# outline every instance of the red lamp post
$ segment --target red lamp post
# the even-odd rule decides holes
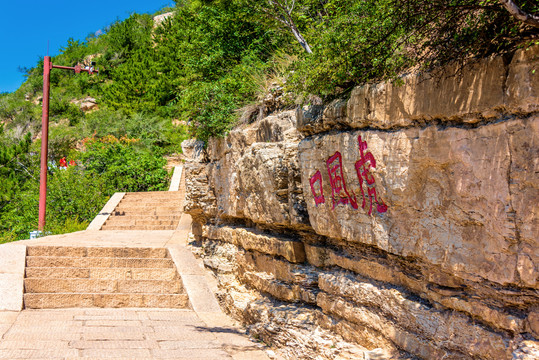
[[[43,231],[45,227],[46,209],[46,205],[48,158],[48,136],[49,114],[50,82],[50,71],[54,68],[66,70],[72,70],[77,74],[82,71],[90,73],[88,74],[98,73],[98,70],[93,68],[93,66],[84,69],[79,65],[72,67],[52,65],[50,56],[44,56],[43,83],[42,119],[41,167],[40,168],[40,186],[39,209],[39,215],[38,230]]]

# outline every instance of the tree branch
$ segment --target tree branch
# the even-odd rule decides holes
[[[526,13],[511,0],[499,0],[503,7],[514,17],[518,20],[526,24],[539,28],[539,17],[538,15]]]
[[[281,17],[277,16],[270,11],[264,8],[260,8],[260,10],[273,19],[279,22],[284,25],[288,28],[290,27],[290,25],[287,21],[282,19]]]
[[[290,13],[292,12],[295,6],[295,0],[293,0],[292,3],[289,8],[288,11]]]
[[[307,53],[313,53],[309,45],[296,26],[292,17],[291,12],[295,4],[295,0],[292,3],[291,9],[287,9],[287,7],[279,0],[268,0],[269,6],[273,5],[277,12],[280,12],[283,18],[271,14],[271,11],[266,11],[262,8],[263,11],[269,14],[273,18],[279,21],[289,28],[295,37]]]

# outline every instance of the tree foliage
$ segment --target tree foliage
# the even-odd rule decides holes
[[[169,175],[164,167],[167,161],[159,154],[143,151],[137,147],[138,139],[120,138],[120,140],[111,135],[100,139],[91,138],[85,141],[86,150],[80,154],[80,159],[84,165],[85,171],[90,177],[101,178],[106,185],[108,194],[115,192],[137,192],[166,190]]]
[[[0,210],[12,199],[20,184],[24,182],[30,175],[27,170],[28,162],[26,158],[31,142],[31,134],[27,133],[22,139],[17,141],[12,144],[5,143],[0,142]],[[0,129],[0,134],[3,130],[3,125]]]
[[[313,50],[313,54],[302,54],[300,60],[294,66],[291,84],[293,91],[326,95],[334,94],[358,84],[374,80],[393,79],[399,74],[409,69],[429,70],[456,61],[461,64],[496,53],[511,52],[523,41],[537,39],[537,30],[518,21],[496,0],[380,0],[367,0],[363,1],[343,0],[311,1],[297,1],[295,18],[303,20],[303,31]],[[532,14],[539,12],[539,4],[530,0],[521,0],[521,8]]]
[[[51,161],[48,165],[47,224],[46,231],[54,233],[83,230],[96,215],[113,193],[118,192],[157,191],[166,189],[170,177],[164,167],[166,160],[161,156],[161,152],[147,152],[138,139],[118,138],[110,135],[102,138],[88,138],[82,151],[72,153],[68,160],[74,160],[67,168],[60,167],[58,161]],[[27,151],[29,138],[25,137],[24,141],[1,154],[10,154],[1,158],[6,163],[13,163],[12,159],[15,154],[27,156],[27,175],[9,177],[0,172],[2,180],[14,178],[10,183],[2,182],[11,190],[3,194],[0,210],[0,242],[28,237],[28,233],[37,229],[39,189],[39,154]]]

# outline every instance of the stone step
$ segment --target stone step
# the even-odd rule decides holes
[[[115,218],[119,218],[129,220],[159,220],[180,221],[182,215],[153,215],[141,214],[143,215],[136,214],[132,214],[130,215],[112,215],[108,218],[110,219]]]
[[[144,192],[138,193],[127,193],[123,196],[122,200],[129,199],[182,199],[182,197],[185,193],[185,191],[177,191],[175,192],[166,192],[148,193]]]
[[[26,293],[146,293],[169,294],[178,294],[183,292],[183,287],[181,281],[143,280],[107,280],[85,279],[60,279],[26,278],[24,281],[24,288]]]
[[[124,198],[119,202],[117,206],[124,204],[135,205],[145,205],[143,204],[152,205],[167,205],[165,204],[172,205],[179,204],[183,203],[183,199],[177,198],[159,198],[155,199],[133,198]]]
[[[175,230],[177,226],[175,225],[120,225],[108,225],[106,224],[101,227],[101,230]]]
[[[179,279],[179,275],[175,268],[92,268],[50,267],[28,267],[26,270],[26,278],[37,278],[60,279],[66,278],[73,279],[104,279],[113,280],[164,280],[169,281]]]
[[[128,197],[124,197],[118,204],[156,204],[154,205],[163,204],[179,204],[183,202],[183,196],[173,196],[171,197],[144,198],[138,197],[140,198],[134,197],[132,198]]]
[[[34,257],[75,257],[79,258],[83,257],[106,258],[110,258],[114,257],[119,258],[149,258],[156,259],[171,258],[166,248],[133,248],[87,247],[53,246],[31,246],[27,248],[27,256]]]
[[[180,205],[166,206],[161,205],[153,206],[144,206],[143,204],[133,205],[127,205],[125,206],[120,203],[114,210],[112,214],[126,212],[134,213],[138,213],[142,215],[147,214],[153,214],[176,215],[180,215],[181,213]]]
[[[143,216],[110,216],[105,223],[106,224],[131,225],[177,225],[180,221],[179,216],[175,218],[166,217],[162,219],[158,216],[156,216],[156,219],[150,219]]]
[[[110,215],[109,219],[113,217],[120,217],[143,216],[152,217],[169,216],[181,216],[183,212],[177,209],[173,211],[168,210],[156,209],[140,211],[137,209],[121,209],[119,210],[114,210]]]
[[[127,307],[140,308],[189,308],[189,300],[187,294],[149,294],[139,293],[135,294],[117,293],[88,293],[84,294],[62,293],[28,293],[24,295],[24,306],[28,309],[42,309],[63,308],[86,307],[115,308]]]
[[[117,217],[112,217],[108,219],[105,223],[105,225],[111,225],[136,226],[140,225],[141,226],[151,226],[155,225],[158,226],[163,225],[174,226],[178,224],[180,220],[171,220],[149,219],[134,219],[129,217],[115,216]]]
[[[145,193],[127,194],[121,199],[122,201],[131,200],[153,201],[162,200],[172,200],[179,201],[183,200],[183,196],[186,195],[184,191],[180,192],[167,192],[162,195],[146,195]]]
[[[125,258],[105,257],[101,258],[95,257],[66,257],[44,256],[28,256],[26,259],[26,267],[53,267],[88,268],[174,268],[174,264],[171,259],[155,258]]]
[[[127,209],[135,209],[139,210],[143,209],[147,210],[150,209],[159,209],[164,208],[168,210],[176,211],[180,210],[183,206],[181,202],[177,201],[148,202],[134,201],[127,202],[120,202],[114,210],[123,211]]]
[[[181,191],[160,191],[138,192],[129,192],[125,193],[124,198],[136,198],[143,197],[141,198],[162,197],[166,197],[164,198],[172,197],[176,196],[177,197],[181,195],[183,191],[179,190]]]
[[[24,304],[26,308],[110,307],[111,308],[126,307],[163,308],[188,308],[189,302],[183,284],[167,249],[161,248],[78,247],[68,246],[29,246],[27,252],[24,285]]]
[[[173,226],[174,229],[179,222],[179,221],[162,220],[165,223],[160,223],[161,220],[148,220],[148,222],[141,224],[140,220],[136,221],[129,218],[125,218],[121,216],[117,216],[113,217],[111,216],[105,223],[104,225],[108,225],[131,226],[149,226],[168,227]],[[153,223],[150,221],[157,221]]]

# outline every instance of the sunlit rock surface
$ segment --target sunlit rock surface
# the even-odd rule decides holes
[[[224,138],[211,140],[206,147],[205,161],[186,164],[187,210],[195,220],[191,245],[217,277],[221,304],[229,313],[249,325],[252,333],[280,349],[279,354],[288,359],[401,359],[418,357],[424,359],[536,359],[539,347],[539,70],[539,46],[517,51],[510,61],[494,56],[467,68],[459,75],[440,79],[430,74],[403,75],[401,87],[387,82],[355,88],[349,99],[277,113],[237,128]]]

